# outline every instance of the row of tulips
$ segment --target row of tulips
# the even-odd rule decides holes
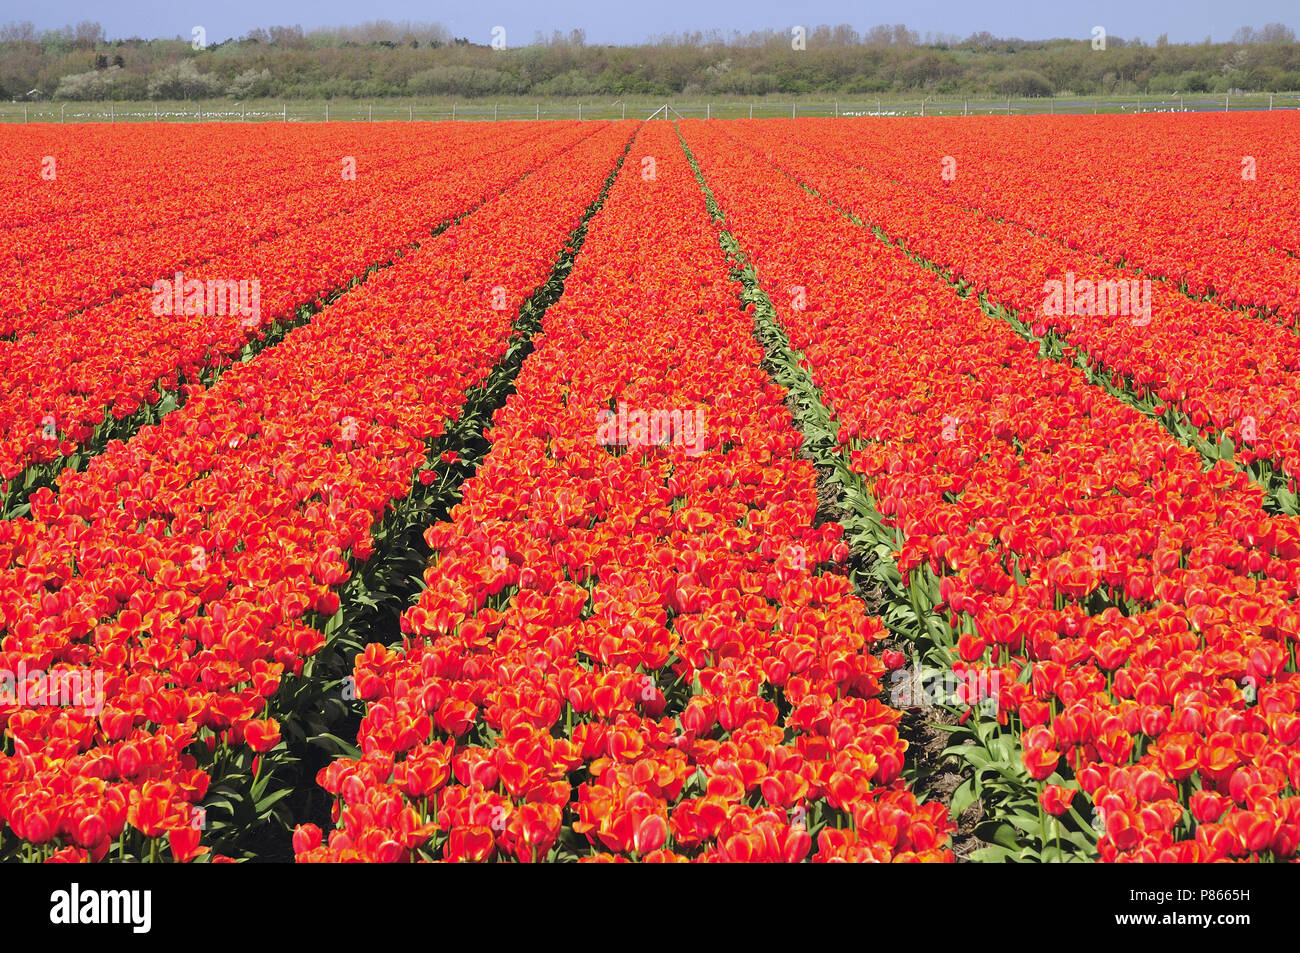
[[[1087,364],[1191,441],[1218,456],[1233,456],[1294,511],[1300,467],[1300,335],[1273,323],[1210,303],[1191,300],[1164,282],[1149,282],[1149,296],[1140,312],[1133,301],[1146,295],[1139,279],[1095,256],[931,196],[925,189],[893,181],[887,167],[851,168],[864,161],[842,137],[822,136],[816,149],[796,144],[780,148],[780,161],[790,172],[828,198],[1014,313],[1036,336],[1050,335],[1066,347],[1065,357]],[[782,146],[782,132],[765,128],[751,140],[762,151]],[[1118,289],[1122,285],[1129,303],[1126,310]],[[1088,304],[1088,288],[1096,300]]]
[[[832,124],[812,119],[807,128],[810,140],[832,144],[854,162],[998,219],[1020,224],[1064,244],[1169,280],[1197,298],[1212,295],[1231,306],[1275,312],[1289,325],[1300,319],[1300,204],[1296,200],[1296,170],[1300,165],[1300,122],[1293,112],[1262,113],[989,119],[976,128],[958,119],[941,119],[900,130],[888,123]]]
[[[197,193],[239,175],[241,170],[273,174],[301,164],[282,144],[297,142],[300,149],[350,133],[343,126],[327,127],[286,124],[264,127],[263,141],[272,144],[265,152],[245,152],[235,146],[246,133],[243,128],[227,124],[203,127],[169,124],[70,124],[64,125],[39,124],[6,126],[0,139],[0,235],[21,235],[24,229],[64,218],[71,224],[93,215],[108,202],[121,208],[125,230],[148,227],[147,205],[138,201],[145,192],[157,202],[164,222],[191,210]],[[59,185],[59,170],[73,173],[73,181],[102,181],[108,194],[99,195],[80,187],[64,188]],[[183,178],[168,174],[168,167],[141,160],[155,150],[165,151],[186,173]],[[32,188],[33,176],[42,172],[42,159],[55,156],[54,174],[40,177],[53,188]],[[118,223],[100,223],[102,229],[118,229]],[[133,194],[138,206],[126,207]]]
[[[900,779],[906,745],[898,736],[899,713],[877,700],[883,665],[868,649],[883,628],[850,590],[839,524],[817,524],[816,471],[805,461],[780,388],[770,382],[690,169],[669,124],[643,125],[605,208],[592,221],[586,246],[490,434],[491,450],[449,519],[425,534],[434,552],[423,592],[401,619],[406,637],[398,647],[372,646],[355,664],[356,693],[368,702],[357,759],[342,758],[321,772],[319,783],[337,799],[332,833],[305,824],[294,837],[300,861],[522,860],[649,861],[949,860],[947,811],[938,803],[919,804]],[[615,443],[599,432],[617,408],[665,410],[704,423],[688,442],[676,431]]]
[[[77,168],[80,151],[104,148],[95,135],[72,136],[55,152],[54,181],[39,180],[40,156],[27,159],[32,181],[21,184],[25,194],[47,187],[99,195],[100,205],[84,215],[62,217],[0,234],[0,284],[11,291],[0,304],[0,336],[19,336],[39,331],[48,321],[152,285],[155,279],[208,266],[205,274],[239,279],[246,276],[233,262],[251,246],[286,237],[308,226],[333,221],[334,227],[381,196],[412,191],[422,180],[442,178],[465,162],[482,161],[494,152],[508,152],[530,137],[528,130],[516,130],[491,140],[480,130],[473,133],[454,131],[438,143],[401,127],[391,138],[379,139],[352,129],[350,135],[329,131],[309,146],[301,134],[286,137],[275,127],[230,127],[206,145],[260,157],[261,162],[215,162],[222,174],[214,179],[210,169],[189,191],[168,202],[142,201],[144,183],[108,183]],[[186,182],[194,171],[183,162],[213,162],[210,148],[190,157],[169,154],[160,130],[158,141],[126,163]]]
[[[390,510],[435,478],[426,447],[455,425],[469,391],[482,384],[510,348],[514,317],[529,294],[544,283],[631,134],[615,124],[589,127],[586,139],[230,373],[158,424],[92,460],[86,472],[65,475],[57,495],[42,489],[32,499],[32,517],[0,523],[0,671],[49,673],[44,681],[98,680],[64,705],[34,703],[27,684],[0,706],[0,841],[6,850],[36,859],[158,855],[165,837],[178,861],[203,854],[202,824],[194,822],[211,780],[284,750],[274,713],[279,696],[324,645],[340,614],[340,588],[375,554],[373,530]]]
[[[234,126],[197,135],[191,126],[87,125],[52,126],[34,124],[26,127],[9,125],[0,134],[0,252],[38,252],[26,238],[61,220],[72,230],[87,229],[65,239],[74,243],[147,228],[153,221],[172,222],[185,215],[200,215],[216,210],[222,201],[216,194],[211,201],[201,197],[208,189],[246,174],[274,176],[302,165],[286,147],[294,138],[304,147],[313,140],[307,126],[281,126],[264,140],[278,145],[250,153],[233,148]],[[166,165],[147,162],[144,157],[157,150],[165,152],[186,174],[173,176]],[[122,217],[105,222],[101,211],[111,207]],[[83,186],[92,180],[104,184],[102,195]],[[151,206],[156,203],[158,218],[150,218]],[[247,184],[256,189],[256,178]]]
[[[155,315],[156,294],[149,288],[54,323],[40,333],[14,342],[0,341],[0,374],[7,388],[0,400],[0,478],[12,480],[29,467],[65,459],[84,447],[99,449],[99,434],[113,423],[150,410],[166,398],[174,404],[187,397],[211,371],[228,365],[250,345],[296,313],[427,236],[431,228],[483,203],[544,162],[596,133],[598,126],[562,124],[512,150],[497,153],[492,146],[468,146],[455,161],[477,160],[447,176],[421,183],[408,191],[385,194],[348,215],[321,222],[280,239],[245,248],[241,253],[185,275],[186,296],[192,283],[209,278],[238,280],[259,283],[255,312],[230,314],[194,313],[188,306]],[[439,158],[429,168],[445,168]],[[183,296],[173,287],[173,301]]]
[[[859,478],[868,535],[893,557],[920,637],[935,640],[954,669],[989,673],[979,684],[996,686],[997,724],[1016,744],[1018,788],[1052,814],[1080,813],[1070,801],[1080,789],[1097,808],[1100,856],[1107,860],[1208,860],[1229,857],[1292,857],[1299,840],[1300,726],[1294,642],[1300,634],[1300,615],[1292,605],[1300,574],[1300,537],[1293,519],[1264,515],[1259,490],[1223,463],[1203,473],[1199,457],[1131,408],[1089,385],[1077,370],[1040,359],[1032,346],[894,248],[878,241],[717,127],[689,121],[682,126],[734,234],[753,264],[795,349],[838,423],[839,464]],[[802,158],[798,144],[761,140],[754,145],[791,169]],[[1039,826],[1013,817],[1024,841]]]

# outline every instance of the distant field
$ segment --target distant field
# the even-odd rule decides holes
[[[534,100],[520,98],[495,101],[438,99],[331,100],[177,101],[30,103],[0,103],[0,122],[247,121],[371,121],[420,120],[494,121],[550,119],[644,119],[667,106],[670,118],[773,118],[884,115],[899,116],[962,115],[1241,111],[1300,108],[1300,92],[1222,96],[1217,94],[1032,98],[965,98],[958,96],[921,97],[916,95],[869,97],[856,95],[838,99],[832,96],[671,101],[660,98]]]

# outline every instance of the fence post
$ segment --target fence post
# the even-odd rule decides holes
[[[413,104],[408,104],[408,121],[413,121]]]
[[[1269,95],[1269,111],[1272,111],[1273,107],[1273,95],[1271,92]]]
[[[1230,94],[1225,94],[1225,112],[1228,111],[1229,107],[1228,103]]]
[[[877,118],[881,114],[881,110],[882,108],[880,99],[878,99]]]
[[[282,102],[282,121],[287,122],[287,106]]]
[[[328,102],[326,102],[325,105],[325,112],[324,117],[326,122],[328,122]]]
[[[28,120],[28,108],[26,103],[24,103],[24,123],[26,124]]]
[[[110,122],[111,124],[115,122],[115,109],[114,105],[110,100]]]
[[[753,104],[752,101],[749,107],[749,118],[752,119],[753,117]]]
[[[582,121],[582,106],[579,102],[577,111],[578,113],[578,121]]]
[[[535,104],[536,108],[536,115],[535,117],[539,122],[540,118],[540,104]]]
[[[834,118],[838,118],[838,101],[834,99]]]
[[[61,123],[65,122],[64,111],[66,108],[66,103],[61,105]]]
[[[373,104],[370,104],[369,107],[368,121],[373,121]]]
[[[499,116],[499,104],[494,104],[494,121],[497,121]]]
[[[626,120],[626,104],[624,101],[622,104],[622,119]]]
[[[451,117],[452,121],[455,121],[456,108],[456,104],[453,102],[452,108],[452,112]]]
[[[792,102],[792,118],[797,118],[797,103]]]
[[[706,120],[711,118],[711,103],[706,104]]]

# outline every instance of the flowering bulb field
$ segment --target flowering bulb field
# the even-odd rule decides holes
[[[1300,848],[1300,408],[1300,120],[1284,114],[388,124],[0,128],[0,853],[8,861],[1109,862],[1292,861]]]

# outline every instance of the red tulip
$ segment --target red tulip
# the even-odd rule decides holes
[[[633,837],[633,847],[638,853],[643,854],[656,850],[664,844],[668,834],[668,826],[664,818],[658,815],[650,815],[640,822]]]
[[[254,752],[265,752],[276,746],[280,740],[280,733],[278,725],[275,719],[267,719],[263,721],[253,720],[244,723],[244,733],[245,741]]]
[[[181,863],[191,860],[208,852],[208,848],[200,846],[201,830],[191,827],[183,827],[168,831],[167,836],[173,858],[176,862]]]
[[[322,844],[322,831],[314,824],[300,824],[295,829],[292,840],[295,854],[303,854],[316,849]]]
[[[1057,785],[1045,785],[1040,795],[1040,802],[1044,810],[1049,814],[1056,817],[1064,815],[1069,808],[1072,800],[1077,791],[1071,788],[1067,788]]]

